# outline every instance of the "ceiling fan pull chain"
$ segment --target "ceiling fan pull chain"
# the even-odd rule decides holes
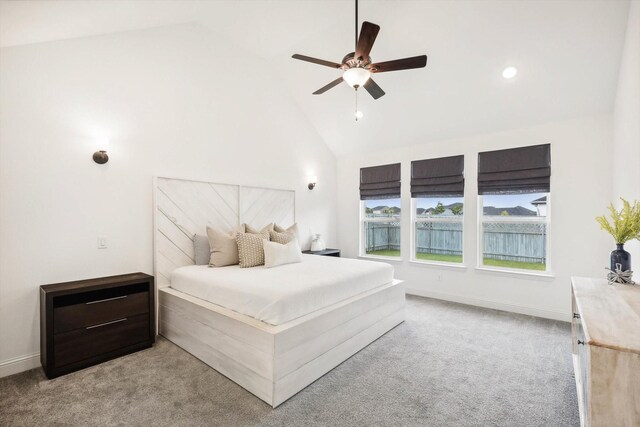
[[[356,87],[355,92],[355,113],[354,111],[355,118],[356,123],[358,120],[358,91]]]

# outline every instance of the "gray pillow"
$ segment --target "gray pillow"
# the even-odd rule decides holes
[[[210,247],[208,239],[209,237],[195,234],[193,241],[195,257],[195,265],[208,265],[210,258]]]

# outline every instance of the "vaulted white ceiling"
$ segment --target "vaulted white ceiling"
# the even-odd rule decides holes
[[[339,71],[291,59],[293,52],[338,62],[354,48],[354,3],[348,0],[324,1],[131,1],[3,1],[0,5],[0,45],[4,47],[191,22],[198,22],[261,57],[284,82],[292,97],[336,155],[364,149],[370,150],[437,141],[486,132],[496,131],[586,115],[610,112],[613,107],[618,70],[628,11],[628,1],[619,0],[492,0],[400,1],[360,0],[360,21],[367,20],[382,26],[371,54],[375,62],[423,54],[429,57],[426,69],[379,74],[373,78],[388,93],[376,102],[364,91],[358,95],[359,108],[366,116],[358,123],[354,122],[355,95],[352,89],[343,84],[320,96],[310,94],[340,75]],[[500,74],[506,65],[518,67],[518,75],[512,80],[504,80]]]

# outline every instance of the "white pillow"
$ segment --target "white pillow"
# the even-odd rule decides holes
[[[301,249],[296,239],[295,239],[286,244],[282,244],[275,242],[263,241],[264,247],[265,267],[269,268],[281,265],[293,263],[297,263],[302,261]]]

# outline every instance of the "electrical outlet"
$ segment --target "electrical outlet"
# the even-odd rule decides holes
[[[103,236],[99,236],[97,240],[97,245],[98,249],[108,249],[107,238]]]

